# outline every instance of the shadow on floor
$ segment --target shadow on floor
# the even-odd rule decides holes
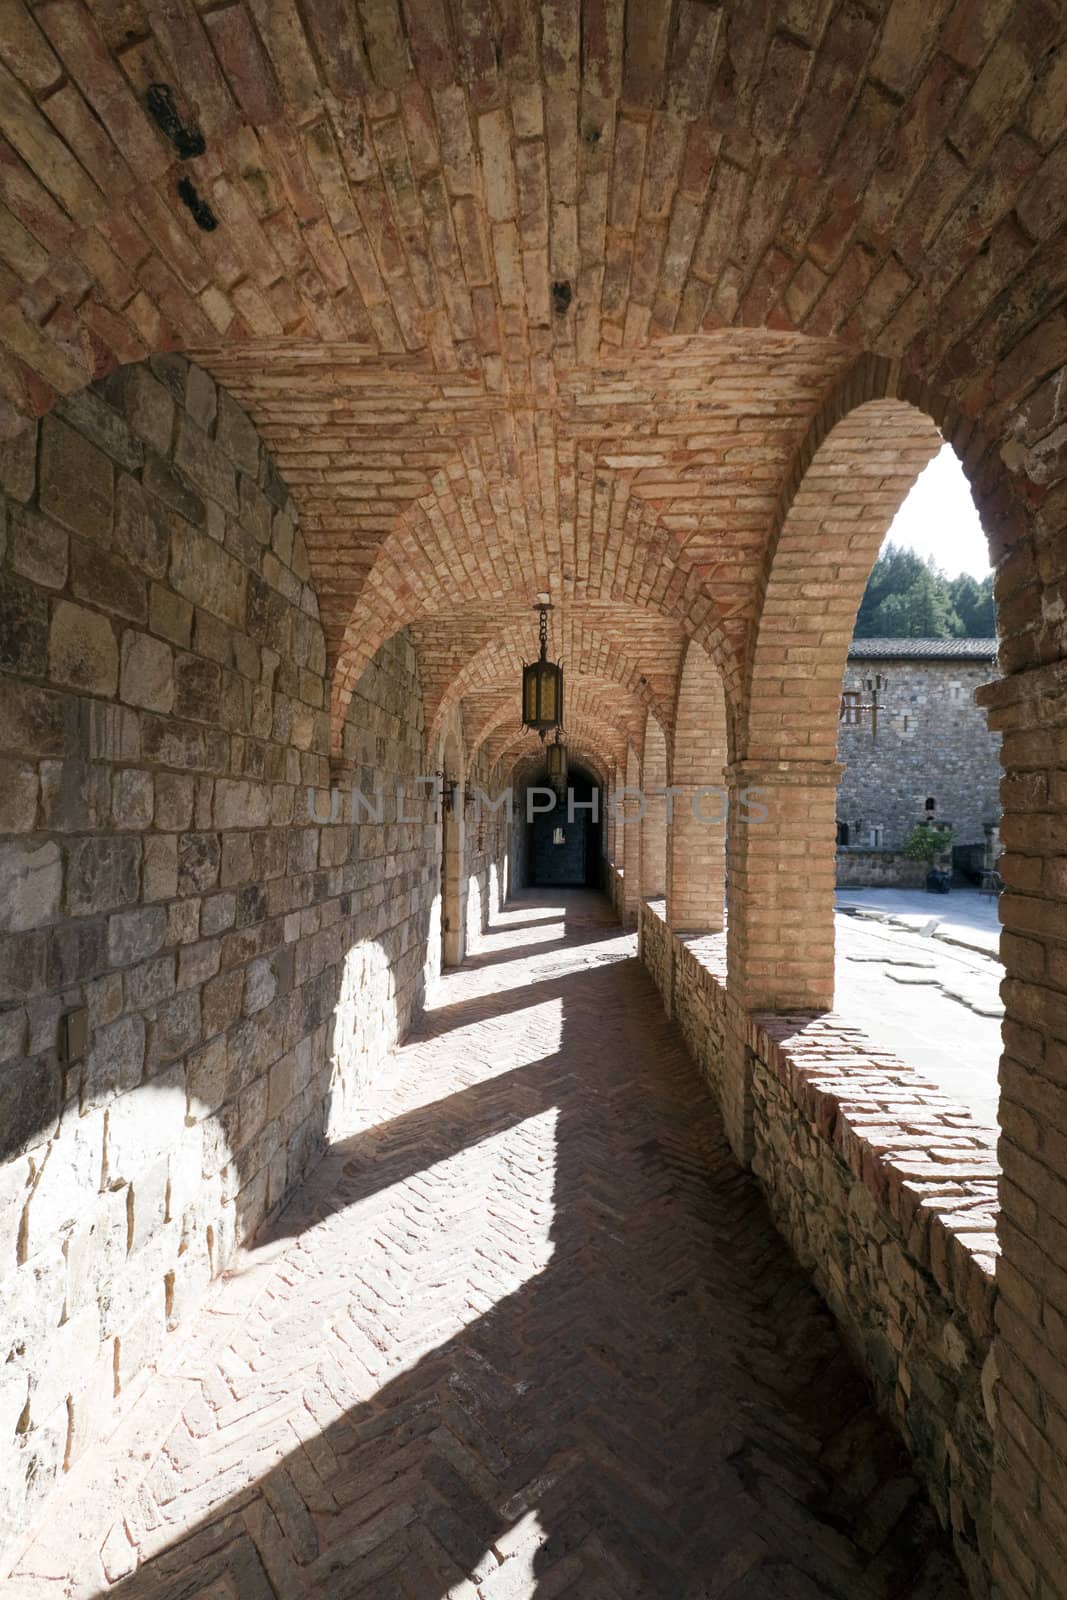
[[[959,1573],[895,1441],[875,1414],[820,1302],[772,1229],[754,1181],[735,1166],[706,1090],[637,962],[590,963],[608,928],[606,905],[587,895],[575,901],[564,947],[576,970],[536,986],[536,999],[516,1008],[519,992],[464,998],[473,967],[444,981],[459,998],[421,1020],[398,1058],[405,1082],[432,1098],[337,1147],[272,1231],[277,1254],[267,1288],[208,1368],[189,1375],[190,1399],[106,1545],[116,1578],[134,1540],[147,1557],[141,1569],[111,1585],[81,1581],[77,1592],[127,1600],[446,1600],[606,1600],[619,1596],[673,1600],[965,1600]]]

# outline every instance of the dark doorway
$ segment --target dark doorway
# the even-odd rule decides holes
[[[529,824],[528,856],[530,885],[544,887],[599,887],[600,831],[600,795],[597,786],[581,772],[572,770],[569,779],[571,807],[565,794],[550,811],[538,812]],[[596,821],[592,807],[594,793],[596,797]],[[539,782],[548,787],[543,777]]]

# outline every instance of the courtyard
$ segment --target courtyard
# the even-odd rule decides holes
[[[917,891],[847,889],[838,892],[836,1009],[963,1105],[968,1106],[991,1131],[997,1129],[1003,1004],[999,992],[1005,970],[997,957],[1000,931],[995,898],[959,888],[944,896]]]

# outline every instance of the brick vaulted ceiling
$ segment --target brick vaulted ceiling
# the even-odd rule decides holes
[[[457,702],[476,740],[503,750],[517,657],[535,648],[530,604],[539,589],[553,593],[555,642],[568,661],[581,715],[604,758],[640,737],[649,710],[669,729],[685,639],[695,635],[718,663],[735,698],[787,486],[820,407],[865,351],[887,357],[958,410],[994,428],[1038,376],[1025,354],[1030,330],[1063,356],[1067,165],[1062,7],[1047,0],[460,0],[43,0],[0,7],[0,424],[5,432],[116,365],[181,347],[223,381],[254,416],[298,504],[327,633],[337,717],[369,656],[398,627],[414,627],[432,729]],[[885,470],[894,506],[930,447],[926,422]],[[168,85],[180,127],[169,140],[145,109],[150,85]]]

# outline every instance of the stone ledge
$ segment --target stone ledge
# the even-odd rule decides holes
[[[914,1260],[931,1274],[946,1297],[958,1305],[978,1339],[992,1337],[995,1290],[997,1183],[996,1135],[895,1056],[869,1043],[862,1031],[831,1014],[817,1017],[760,1017],[749,1019],[747,1043],[788,1089],[797,1107],[898,1227]]]

